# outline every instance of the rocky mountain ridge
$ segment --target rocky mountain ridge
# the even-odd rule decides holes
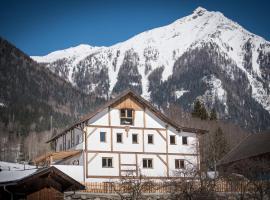
[[[51,71],[69,81],[76,87],[85,93],[107,98],[127,88],[132,88],[154,103],[158,108],[166,107],[172,103],[178,103],[187,110],[191,110],[195,100],[199,99],[207,105],[208,110],[215,108],[218,112],[219,118],[229,120],[249,129],[255,131],[270,129],[270,43],[264,39],[246,30],[238,24],[227,18],[220,12],[207,11],[206,9],[199,7],[192,14],[182,18],[166,26],[144,32],[133,37],[128,40],[109,47],[93,47],[89,45],[81,45],[64,50],[53,52],[45,56],[31,56],[34,60],[47,66]]]

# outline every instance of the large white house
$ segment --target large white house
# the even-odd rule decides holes
[[[39,162],[46,160],[53,164],[78,165],[82,165],[84,181],[89,182],[106,181],[115,179],[128,174],[132,174],[135,176],[142,174],[154,179],[173,177],[175,170],[185,169],[189,166],[194,166],[199,167],[200,161],[200,157],[198,149],[199,142],[198,137],[205,132],[198,129],[183,127],[174,122],[159,111],[143,98],[130,90],[124,92],[117,97],[107,103],[96,111],[84,117],[77,123],[71,126],[61,133],[55,136],[48,141],[53,144],[55,152],[39,157],[34,161]]]

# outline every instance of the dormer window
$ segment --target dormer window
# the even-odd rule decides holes
[[[133,125],[133,113],[134,113],[132,109],[121,109],[120,114],[120,121],[121,125]]]

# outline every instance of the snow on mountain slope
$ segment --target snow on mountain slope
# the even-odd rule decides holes
[[[69,49],[60,50],[53,52],[45,56],[32,56],[32,58],[38,62],[46,63],[50,63],[60,59],[66,58],[69,59],[76,58],[76,60],[81,60],[85,58],[88,55],[95,51],[97,48],[89,45],[83,44],[82,44],[75,47],[67,48]],[[99,47],[98,48],[99,50]]]
[[[141,82],[143,96],[149,99],[150,93],[148,90],[149,83],[148,78],[150,73],[159,68],[164,67],[161,80],[165,81],[172,75],[175,62],[186,52],[199,47],[203,43],[209,43],[216,44],[219,48],[220,53],[224,54],[225,58],[232,60],[243,73],[247,76],[252,92],[252,97],[270,113],[270,104],[269,89],[270,85],[269,64],[267,60],[270,56],[270,43],[262,38],[251,33],[236,23],[227,18],[220,12],[207,11],[206,9],[199,7],[190,15],[177,20],[171,24],[141,33],[133,37],[128,40],[114,45],[110,47],[93,47],[86,45],[81,45],[64,50],[51,53],[45,56],[33,56],[32,58],[38,62],[45,62],[50,69],[59,75],[67,79],[76,86],[80,88],[80,85],[89,84],[87,88],[88,92],[104,91],[104,89],[98,87],[99,82],[90,82],[86,79],[89,74],[107,71],[109,79],[109,95],[114,89],[120,72],[126,62],[138,68],[137,81],[131,84],[135,85]],[[84,82],[78,84],[78,74],[83,74]],[[231,79],[234,80],[234,74],[231,72]],[[65,65],[65,69],[60,68]],[[61,63],[57,63],[60,59]]]

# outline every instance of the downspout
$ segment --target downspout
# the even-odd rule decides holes
[[[5,191],[11,195],[11,200],[13,200],[13,193],[9,191],[6,189],[6,185],[4,185],[4,191]]]
[[[84,144],[83,159],[83,176],[84,186],[86,182],[86,163],[87,165],[86,161],[87,163],[86,158],[86,152],[87,154],[86,149],[87,135],[85,134],[87,134],[85,130],[84,129],[83,127],[82,129],[84,140]]]

